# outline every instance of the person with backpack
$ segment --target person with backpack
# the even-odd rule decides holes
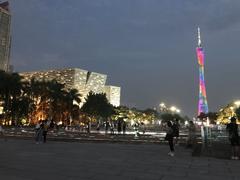
[[[175,155],[174,152],[174,145],[173,141],[174,137],[173,126],[171,122],[172,121],[168,121],[167,123],[167,127],[166,132],[165,140],[168,141],[169,146],[170,150],[170,153],[169,151],[168,155],[173,157]]]
[[[239,142],[238,125],[236,123],[236,119],[235,117],[231,117],[231,122],[228,124],[226,129],[227,129],[229,136],[229,140],[231,144],[232,154],[231,159],[236,160],[240,159],[239,158]]]
[[[172,128],[173,126],[173,132],[175,139],[175,145],[178,145],[179,137],[179,132],[180,126],[178,118],[177,120],[176,118],[175,123],[174,121]]]

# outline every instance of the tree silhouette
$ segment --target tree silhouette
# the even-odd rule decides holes
[[[98,117],[99,116],[103,118],[105,118],[110,117],[113,113],[114,115],[114,109],[113,105],[111,105],[108,101],[106,97],[106,94],[102,93],[96,94],[92,92],[90,92],[86,98],[86,102],[83,105],[81,109],[81,111],[89,115],[90,116]]]

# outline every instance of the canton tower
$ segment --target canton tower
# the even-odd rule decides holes
[[[199,67],[199,93],[198,110],[198,115],[200,115],[202,113],[207,114],[208,112],[208,105],[207,101],[206,90],[204,76],[204,53],[201,42],[200,32],[200,28],[198,26],[198,45],[196,49],[197,56]]]

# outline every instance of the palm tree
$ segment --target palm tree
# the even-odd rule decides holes
[[[18,102],[18,100],[21,96],[22,91],[22,87],[21,76],[17,73],[9,73],[2,71],[0,73],[0,79],[1,83],[0,88],[0,100],[2,101],[3,105],[4,115],[5,119],[12,120],[16,125],[16,111],[15,113],[16,108],[15,107]]]
[[[79,105],[81,102],[81,95],[78,91],[77,89],[70,89],[70,90],[65,92],[65,105],[68,118],[66,119],[72,119],[74,115],[78,110],[79,112]]]
[[[54,80],[47,82],[47,87],[48,91],[47,98],[49,102],[49,109],[48,116],[49,116],[54,119],[58,119],[59,121],[63,119],[63,114],[62,107],[64,103],[64,96],[65,92],[64,88],[64,84],[59,83],[55,80]]]
[[[10,80],[9,74],[5,73],[7,72],[1,71],[0,72],[0,97],[1,105],[3,108],[3,118],[6,119],[8,113],[6,112],[8,112],[9,96],[8,87],[9,89],[9,78]]]
[[[102,93],[98,94],[96,94],[92,92],[90,92],[87,97],[86,100],[86,101],[83,105],[81,109],[81,111],[85,113],[89,116],[93,118],[96,118],[101,117],[105,119],[106,119],[111,116],[115,113],[114,108],[108,101],[106,97],[106,94]]]
[[[29,110],[30,119],[29,120],[32,125],[33,122],[33,124],[40,119],[42,119],[46,118],[46,114],[48,109],[49,94],[48,82],[44,80],[38,81],[33,78],[30,82],[25,84],[24,89],[24,90],[26,94],[30,99]]]
[[[9,109],[11,113],[12,119],[14,123],[14,125],[17,125],[18,121],[17,116],[18,112],[17,108],[15,108],[19,102],[19,98],[21,97],[22,93],[23,86],[22,85],[22,77],[17,73],[12,73],[10,76],[9,87],[10,85],[9,92],[10,96],[10,100],[9,104],[11,109]]]

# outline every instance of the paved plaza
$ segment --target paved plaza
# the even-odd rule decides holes
[[[171,157],[167,156],[168,150],[168,146],[155,144],[146,144],[90,143],[68,142],[62,142],[50,141],[45,144],[36,144],[30,140],[22,140],[10,139],[5,142],[0,138],[0,180],[45,180],[49,179],[58,180],[68,180],[77,179],[83,180],[87,179],[91,180],[106,179],[116,180],[114,179],[132,180],[136,179],[143,180],[188,180],[192,179],[197,180],[203,179],[220,180],[239,180],[240,176],[240,161],[236,161],[202,157],[192,157],[190,150],[180,146],[176,146],[176,157]]]

